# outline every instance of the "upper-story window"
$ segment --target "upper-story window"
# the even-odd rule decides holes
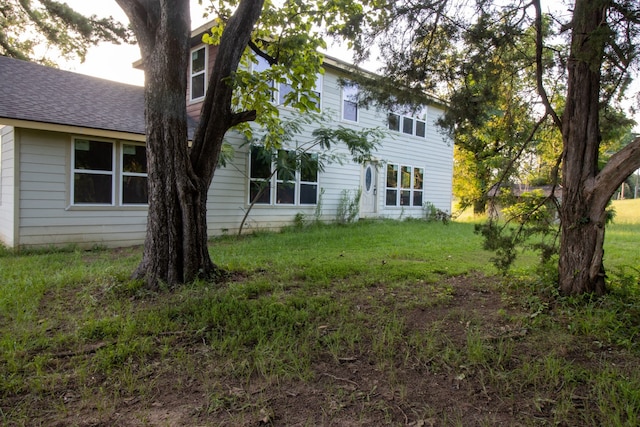
[[[344,84],[342,91],[342,97],[343,101],[342,110],[342,116],[344,120],[354,121],[357,122],[358,120],[358,97],[359,89],[357,84],[349,82]]]
[[[290,98],[294,95],[289,95],[295,90],[289,81],[277,84],[269,80],[268,85],[272,92],[270,100],[278,105],[290,104],[298,99],[295,98]],[[268,70],[270,66],[269,62],[264,58],[256,55],[256,61],[252,65],[252,70],[256,72],[262,72]],[[321,105],[322,83],[323,82],[321,74],[317,74],[315,86],[311,91],[313,93],[317,96],[316,106],[320,109]]]
[[[260,73],[265,71],[269,69],[270,65],[268,61],[264,58],[260,56],[256,56],[256,62],[252,63],[251,70],[253,72]],[[274,86],[274,82],[271,80],[266,83],[270,91],[270,99],[273,103],[277,99],[276,90]]]
[[[403,133],[409,135],[414,135],[420,137],[426,137],[426,113],[422,112],[416,115],[412,116],[399,114],[399,113],[392,112],[388,114],[388,126],[389,130]]]
[[[190,100],[198,100],[204,97],[206,92],[206,78],[207,72],[206,68],[207,60],[207,50],[205,46],[191,50],[190,69]]]

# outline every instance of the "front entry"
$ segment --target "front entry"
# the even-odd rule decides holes
[[[377,177],[377,165],[371,162],[364,163],[362,179],[361,180],[362,186],[360,216],[364,218],[377,216],[377,186],[378,182]]]

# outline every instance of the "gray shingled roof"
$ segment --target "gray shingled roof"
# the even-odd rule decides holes
[[[57,69],[2,56],[0,56],[0,125],[3,118],[123,132],[144,135],[145,131],[144,102],[144,88]],[[188,116],[188,134],[191,139],[197,123]]]
[[[0,55],[0,119],[5,118],[125,132],[145,135],[144,106],[144,91],[142,87],[115,82],[57,69],[6,57]]]

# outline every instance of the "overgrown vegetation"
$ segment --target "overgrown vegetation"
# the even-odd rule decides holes
[[[433,203],[426,201],[423,206],[424,214],[424,218],[427,222],[440,221],[444,224],[446,224],[451,220],[451,215],[447,212],[437,208]]]
[[[362,221],[346,225],[316,226],[241,237],[227,236],[212,241],[211,250],[231,275],[222,286],[200,281],[174,290],[147,291],[141,282],[127,279],[142,254],[140,249],[17,253],[2,251],[0,263],[0,424],[9,425],[345,425],[637,425],[640,412],[640,292],[637,251],[625,249],[640,236],[639,224],[613,224],[608,231],[607,252],[612,292],[600,299],[560,298],[552,281],[534,273],[535,254],[526,252],[515,263],[515,273],[499,278],[470,223]]]
[[[358,219],[360,208],[361,189],[359,189],[352,191],[344,189],[342,190],[336,213],[336,222],[339,224],[344,224],[351,223]]]

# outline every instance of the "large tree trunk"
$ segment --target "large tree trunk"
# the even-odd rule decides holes
[[[560,213],[562,228],[560,245],[559,276],[560,291],[566,295],[586,293],[604,294],[605,290],[605,271],[603,263],[606,207],[618,186],[640,165],[640,137],[612,156],[603,170],[598,171],[598,159],[600,140],[599,118],[601,69],[605,46],[610,36],[610,30],[606,23],[608,8],[612,6],[609,0],[577,0],[574,8],[571,51],[569,60],[567,101],[562,126],[564,148],[563,169],[563,196]]]
[[[587,292],[602,294],[605,290],[603,256],[605,205],[595,204],[594,199],[599,189],[593,185],[598,169],[598,153],[600,141],[599,118],[599,104],[601,68],[605,40],[604,36],[596,36],[596,31],[606,29],[603,25],[608,2],[600,0],[593,1],[578,0],[575,5],[571,49],[568,72],[568,89],[562,129],[564,148],[563,171],[562,180],[563,190],[560,214],[562,229],[560,245],[559,276],[560,291],[564,294],[577,294]]]
[[[209,185],[202,185],[190,165],[187,141],[186,89],[190,30],[189,1],[175,2],[174,6],[162,8],[159,2],[147,2],[144,10],[134,2],[120,1],[119,3],[128,14],[140,45],[145,71],[145,90],[149,208],[143,259],[132,276],[145,279],[151,288],[155,288],[161,283],[173,285],[215,272],[215,267],[208,254],[206,228],[206,196]]]
[[[563,140],[562,177],[563,190],[560,211],[561,228],[559,270],[559,287],[562,294],[569,295],[587,293],[603,294],[606,290],[603,245],[604,241],[607,204],[620,184],[635,170],[640,166],[640,137],[612,156],[602,170],[598,170],[599,147],[601,139],[599,121],[601,68],[603,63],[605,47],[612,35],[607,23],[607,11],[612,5],[611,0],[576,0],[573,13],[571,49],[568,64],[568,84],[565,109],[561,120],[554,112],[543,86],[543,64],[542,59],[543,45],[541,5],[539,0],[533,0],[536,11],[537,44],[536,51],[538,90],[548,111],[561,128]]]
[[[145,70],[145,92],[149,202],[149,211],[143,259],[132,276],[145,279],[149,288],[155,289],[162,283],[172,286],[202,277],[209,278],[219,274],[208,253],[206,210],[207,195],[218,160],[224,135],[235,124],[255,118],[255,111],[235,113],[231,110],[232,89],[229,80],[239,63],[242,54],[249,42],[252,29],[260,15],[264,0],[242,0],[228,22],[219,47],[214,69],[211,74],[201,116],[191,150],[188,147],[186,95],[190,32],[190,9],[188,0],[179,0],[168,2],[157,0],[116,0],[129,18],[140,47]]]

